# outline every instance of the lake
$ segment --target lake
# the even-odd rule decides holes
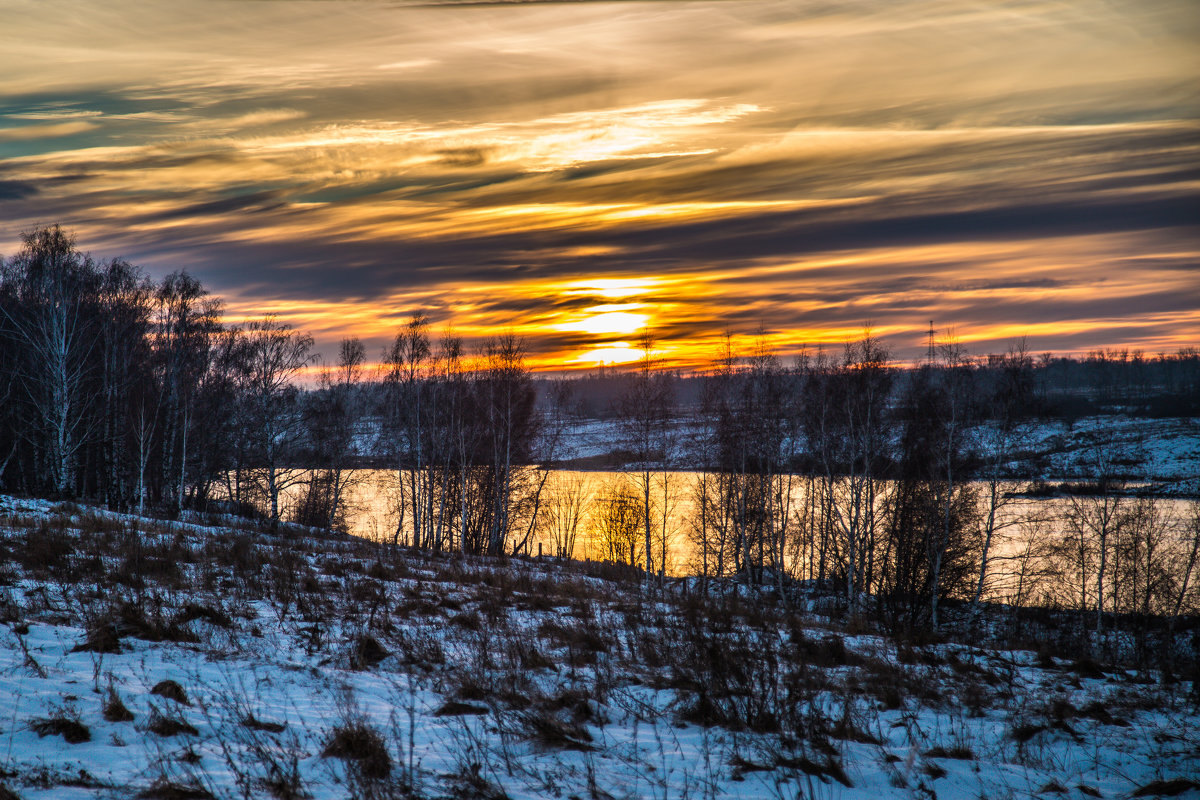
[[[987,597],[994,600],[1026,602],[1037,599],[1036,591],[1048,590],[1065,603],[1073,596],[1062,584],[1064,576],[1047,574],[1052,567],[1061,570],[1064,556],[1052,563],[1047,559],[1046,546],[1070,530],[1068,517],[1102,512],[1094,498],[1040,497],[1014,496],[999,509],[991,551]],[[640,495],[639,477],[625,472],[558,470],[550,473],[542,496],[541,523],[525,543],[522,552],[531,556],[563,554],[578,559],[628,559],[628,550],[612,546],[613,511],[623,495]],[[700,554],[691,534],[697,504],[693,496],[699,472],[656,472],[651,477],[654,506],[654,556],[657,565],[665,543],[667,573],[675,576],[700,573]],[[350,533],[373,540],[392,541],[397,529],[398,478],[395,470],[357,470],[348,493],[346,522]],[[1186,551],[1182,538],[1191,508],[1189,501],[1166,497],[1157,503],[1158,525],[1165,531],[1161,553]],[[806,506],[806,480],[797,476],[792,492],[792,507],[798,512]],[[797,540],[785,555],[793,571],[810,557]],[[632,544],[638,564],[644,563],[644,536],[639,522]],[[1118,508],[1130,509],[1134,498],[1121,498]],[[981,499],[986,493],[986,486],[977,485]]]

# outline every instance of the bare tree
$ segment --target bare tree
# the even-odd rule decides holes
[[[1200,610],[1200,603],[1197,597],[1195,576],[1200,565],[1200,500],[1192,499],[1183,513],[1179,539],[1179,545],[1170,576],[1168,605],[1167,640],[1168,645],[1167,658],[1172,660],[1175,631],[1183,612],[1187,609],[1194,613]]]
[[[760,335],[753,352],[743,359],[736,359],[728,346],[719,368],[711,377],[702,416],[709,420],[705,425],[713,441],[708,455],[717,473],[712,481],[705,475],[701,481],[710,495],[702,510],[705,521],[730,530],[732,540],[729,550],[734,566],[747,582],[758,583],[770,569],[780,587],[788,568],[789,541],[795,522],[794,508],[797,480],[792,469],[800,440],[798,374],[782,364]],[[716,514],[710,515],[707,507],[713,503]]]
[[[341,340],[336,366],[321,370],[317,389],[306,397],[304,410],[313,468],[304,502],[304,522],[332,529],[340,527],[343,521],[345,497],[356,477],[351,467],[356,453],[356,424],[362,416],[363,406],[359,385],[365,360],[365,347],[360,339],[351,337]]]
[[[586,474],[571,472],[558,472],[554,477],[554,482],[544,508],[541,529],[550,542],[555,557],[568,559],[574,558],[578,539],[585,522],[589,518],[594,501]]]
[[[155,350],[159,367],[159,385],[162,425],[162,484],[166,495],[172,499],[176,513],[182,512],[186,491],[192,429],[195,424],[195,406],[198,388],[208,368],[212,339],[220,329],[220,301],[210,296],[198,280],[184,272],[177,272],[164,279],[156,294]]]
[[[303,429],[303,421],[297,402],[298,391],[295,382],[312,360],[313,339],[270,317],[246,325],[242,346],[242,395],[249,427],[252,458],[261,471],[272,524],[278,525],[280,518],[279,495],[302,478],[303,470],[297,469],[293,461]]]
[[[966,367],[958,353],[950,352],[945,360],[938,360],[934,360],[906,372],[893,414],[899,433],[889,501],[879,580],[881,601],[892,614],[891,621],[898,625],[937,624],[940,600],[945,596],[966,594],[978,562],[970,548],[975,534],[977,509],[974,488],[965,481],[964,418]]]
[[[962,504],[960,496],[967,494],[965,436],[969,421],[970,382],[973,376],[970,362],[965,351],[951,334],[939,346],[941,361],[941,441],[936,449],[941,479],[934,484],[941,508],[942,524],[934,539],[931,557],[931,625],[936,629],[939,624],[939,601],[942,595],[943,567],[949,549],[955,544],[956,507]],[[971,496],[966,504],[970,507],[975,505]]]
[[[574,391],[571,383],[563,378],[549,382],[549,391],[537,404],[531,432],[530,461],[526,470],[527,495],[521,503],[524,513],[524,529],[519,540],[514,543],[513,552],[529,551],[534,535],[552,530],[558,557],[571,557],[562,550],[573,551],[579,524],[590,500],[584,481],[580,481],[576,491],[563,491],[562,472],[555,481],[555,466],[561,454],[572,419],[574,404]],[[559,517],[557,521],[547,520],[551,516]]]
[[[636,567],[641,557],[639,541],[643,535],[645,497],[640,486],[632,485],[624,475],[615,478],[600,494],[595,501],[594,528],[593,538],[604,559]]]
[[[3,283],[10,287],[15,304],[0,304],[11,334],[23,349],[19,378],[34,418],[28,432],[38,435],[53,492],[68,496],[75,490],[75,458],[90,432],[91,419],[83,412],[89,400],[85,392],[95,340],[94,318],[88,313],[87,302],[94,289],[95,268],[90,259],[77,251],[74,238],[55,225],[21,235],[24,248],[4,265]]]
[[[867,327],[860,339],[846,344],[840,362],[829,361],[810,372],[810,396],[806,416],[809,438],[821,468],[822,515],[829,531],[828,544],[832,558],[836,560],[844,583],[848,607],[855,615],[859,610],[859,593],[871,590],[875,570],[876,540],[879,528],[885,462],[889,458],[886,411],[894,380],[887,349]]]
[[[643,356],[625,389],[616,400],[615,409],[629,449],[633,454],[635,469],[632,473],[641,501],[642,530],[644,537],[643,555],[648,578],[655,572],[654,553],[654,479],[657,472],[667,469],[674,445],[675,387],[674,375],[664,370],[655,355],[653,338],[648,334],[642,337],[640,344]]]
[[[417,314],[412,317],[398,333],[385,358],[387,368],[386,383],[388,387],[386,417],[396,457],[400,492],[397,528],[394,540],[398,542],[404,533],[407,511],[411,511],[413,545],[423,544],[428,516],[424,511],[429,503],[425,471],[427,459],[426,437],[428,406],[426,395],[427,373],[430,368],[431,347],[428,331],[429,320],[424,314]]]
[[[99,326],[100,383],[99,400],[100,424],[100,456],[102,467],[99,483],[104,502],[111,507],[129,507],[131,489],[128,478],[132,468],[128,420],[133,398],[143,399],[150,371],[143,366],[150,361],[149,342],[152,284],[137,268],[118,258],[103,265],[95,300]],[[138,493],[143,486],[140,479],[137,484]]]
[[[982,460],[983,504],[982,527],[980,533],[981,548],[977,581],[972,598],[972,625],[977,623],[981,603],[987,584],[994,540],[1003,536],[1006,531],[1019,523],[1020,515],[1012,513],[1016,497],[1005,489],[1005,467],[1012,459],[1015,450],[1024,440],[1026,413],[1031,404],[1033,388],[1033,363],[1024,338],[1007,350],[996,370],[996,378],[987,399],[990,421],[984,425],[978,442]]]
[[[1095,592],[1095,634],[1098,645],[1103,643],[1105,607],[1111,601],[1106,595],[1112,549],[1123,525],[1127,500],[1124,481],[1118,476],[1115,453],[1103,433],[1099,430],[1091,435],[1086,451],[1085,464],[1094,479],[1093,485],[1072,493],[1067,498],[1066,521],[1072,559],[1074,563],[1081,611],[1089,607],[1089,593]]]
[[[528,368],[525,363],[525,346],[523,340],[511,333],[496,338],[485,345],[483,371],[477,382],[481,410],[486,432],[485,459],[487,486],[484,496],[490,498],[487,552],[496,555],[503,554],[514,524],[514,510],[522,505],[527,531],[536,518],[544,476],[532,487],[527,484],[531,477],[528,467],[532,459],[537,422],[534,412],[535,394]]]

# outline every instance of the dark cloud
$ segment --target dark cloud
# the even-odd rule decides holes
[[[39,189],[34,183],[28,181],[10,180],[0,180],[0,201],[9,200],[21,200],[32,197],[38,193]]]
[[[490,313],[517,315],[539,312],[543,313],[577,311],[612,302],[610,299],[589,295],[538,294],[534,296],[502,298],[486,302],[480,305],[480,310]],[[655,302],[648,298],[639,298],[644,302]]]
[[[233,212],[264,212],[282,208],[278,192],[267,191],[238,196],[181,205],[162,212],[146,215],[141,219],[146,223],[162,222],[180,219],[187,219],[215,215],[224,215]]]

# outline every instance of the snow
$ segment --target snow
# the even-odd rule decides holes
[[[155,785],[199,786],[216,797],[270,796],[267,783],[295,769],[298,786],[310,797],[400,796],[410,779],[415,797],[487,797],[485,786],[511,797],[898,798],[1123,797],[1156,779],[1200,778],[1200,714],[1185,682],[1168,686],[1120,671],[1094,678],[1031,652],[942,643],[909,653],[878,633],[847,633],[836,620],[806,614],[797,626],[815,653],[837,638],[845,645],[844,663],[825,663],[813,655],[813,683],[797,713],[849,726],[861,741],[823,737],[791,743],[779,734],[688,722],[686,711],[695,694],[679,685],[671,655],[686,635],[680,601],[549,562],[446,560],[387,551],[360,541],[236,531],[233,521],[162,523],[43,502],[0,498],[0,544],[6,554],[0,598],[0,781],[23,798],[124,798]],[[188,603],[227,614],[229,625],[200,616],[177,626],[191,641],[151,641],[126,633],[116,654],[78,651],[99,615],[128,597],[173,619]],[[359,717],[382,734],[392,763],[387,782],[366,783],[346,761],[320,755],[335,728]],[[132,587],[107,579],[122,563],[121,537],[132,535],[152,549],[182,553],[181,578]],[[27,529],[62,526],[79,542],[67,572],[39,576],[17,562]],[[90,731],[90,741],[76,744],[31,730],[34,719],[76,716]],[[259,560],[239,572],[213,552],[238,536],[247,538]],[[784,646],[797,633],[766,628],[725,633],[746,636],[753,653]],[[153,710],[195,726],[196,735],[158,736],[146,729]],[[369,634],[388,653],[370,667],[352,670],[354,642]],[[901,702],[894,708],[876,697],[886,686],[855,692],[853,686],[893,675]],[[135,716],[133,722],[109,722],[102,713],[111,686]],[[190,706],[151,693],[152,687],[169,678],[185,688]],[[448,700],[459,700],[487,713],[438,716]],[[536,735],[536,719],[556,721],[566,739]],[[280,733],[247,728],[246,717],[287,725]],[[94,575],[83,569],[89,552],[99,554],[106,567]],[[295,588],[282,585],[281,563],[298,579]],[[1018,726],[1039,729],[1021,743],[1012,734]],[[839,763],[850,786],[830,774]]]
[[[1182,494],[1200,494],[1200,418],[1152,419],[1121,416],[1085,417],[1075,423],[1041,424],[1033,427],[1030,451],[1043,461],[1042,477],[1051,480],[1079,480],[1094,477],[1094,451],[1098,445],[1115,463],[1122,475],[1133,481],[1158,482],[1169,491]]]
[[[1118,415],[1089,416],[1075,421],[1041,420],[1019,427],[1014,445],[1014,460],[1007,465],[1009,476],[1015,479],[1035,478],[1048,481],[1082,480],[1094,475],[1094,465],[1090,463],[1098,443],[1116,462],[1122,475],[1135,482],[1155,482],[1174,494],[1200,494],[1200,418],[1153,419]],[[561,460],[581,462],[587,469],[589,463],[605,464],[609,468],[618,463],[624,436],[617,421],[589,419],[576,422],[564,432]],[[973,429],[977,449],[991,447],[992,422]],[[687,464],[686,424],[682,423],[675,439],[679,450],[674,457],[676,463]]]

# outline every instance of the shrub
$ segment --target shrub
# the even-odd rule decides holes
[[[1048,726],[1040,724],[1030,723],[1022,723],[1013,726],[1010,732],[1011,738],[1019,744],[1024,744],[1031,740],[1038,734],[1046,730]]]
[[[527,738],[544,747],[586,752],[594,749],[590,743],[593,738],[584,726],[573,719],[567,719],[548,708],[545,707],[521,713],[520,719],[526,730]]]
[[[473,611],[465,611],[451,617],[450,622],[455,625],[465,630],[472,631],[478,631],[482,629],[482,622],[477,612]]]
[[[215,626],[228,629],[233,627],[232,619],[224,611],[207,606],[192,603],[188,603],[174,618],[172,624],[176,626],[184,625],[197,619],[201,619]]]
[[[106,721],[113,722],[128,722],[133,720],[136,716],[125,705],[113,686],[108,687],[107,696],[103,705],[103,716]]]
[[[171,700],[177,703],[190,706],[191,703],[183,687],[177,682],[173,680],[168,679],[159,682],[151,689],[151,693]]]
[[[74,744],[89,742],[91,738],[90,730],[74,715],[65,712],[61,712],[52,717],[35,719],[30,724],[30,729],[40,737],[56,735],[62,736],[67,743]]]
[[[36,529],[26,529],[21,558],[22,567],[33,572],[55,572],[67,566],[69,557],[74,548],[74,539],[60,526],[52,526],[48,520],[42,519]]]
[[[194,736],[198,735],[199,731],[189,723],[178,717],[164,715],[161,711],[152,706],[150,720],[146,728],[151,732],[162,737],[170,737],[182,734],[186,734]]]
[[[352,643],[350,655],[350,667],[354,670],[365,670],[375,666],[388,657],[390,653],[373,637],[368,635],[362,635],[355,638]]]
[[[119,633],[116,626],[110,619],[96,620],[88,629],[84,641],[72,648],[72,652],[88,652],[106,654],[119,654],[121,650]]]
[[[334,728],[320,756],[327,758],[332,757],[348,761],[354,764],[361,775],[369,779],[383,779],[389,775],[392,767],[391,760],[383,736],[374,728],[362,720],[353,720],[345,723]]]

